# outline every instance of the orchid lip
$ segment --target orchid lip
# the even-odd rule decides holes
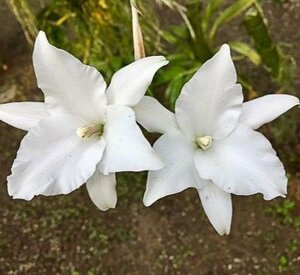
[[[101,125],[96,125],[92,124],[87,126],[77,128],[76,133],[81,139],[87,139],[94,135],[98,135],[96,136],[101,137],[103,135],[103,131],[104,125],[100,124]]]
[[[206,150],[211,147],[212,143],[213,140],[211,136],[200,136],[196,138],[196,142],[199,148],[203,150]]]

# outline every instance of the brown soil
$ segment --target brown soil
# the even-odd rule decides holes
[[[118,185],[119,201],[116,209],[104,213],[97,210],[90,200],[84,187],[67,196],[39,197],[29,202],[13,200],[7,195],[5,177],[10,174],[10,167],[24,132],[0,123],[0,244],[0,274],[195,274],[300,274],[300,223],[295,223],[299,219],[300,183],[299,166],[295,166],[292,160],[286,168],[290,176],[290,190],[287,201],[297,203],[291,214],[283,199],[276,199],[270,202],[264,201],[261,196],[233,197],[234,213],[230,236],[221,237],[214,231],[204,214],[198,196],[194,190],[188,190],[161,200],[149,208],[143,207],[142,198],[146,174],[142,173],[138,176],[128,173],[118,175]],[[36,86],[31,63],[31,52],[14,17],[9,13],[4,1],[0,0],[0,58],[2,62],[0,70],[0,103],[26,99],[39,100],[41,95]],[[300,5],[298,1],[287,1],[282,9],[274,3],[268,3],[268,15],[275,36],[280,40],[290,44],[296,60],[300,65]],[[285,148],[278,148],[280,157],[287,159]],[[294,145],[295,154],[299,157],[300,145]],[[299,76],[295,88],[299,90]],[[296,74],[300,75],[299,67]]]

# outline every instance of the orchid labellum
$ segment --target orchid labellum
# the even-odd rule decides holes
[[[44,93],[45,102],[29,102],[0,104],[0,119],[14,127],[28,131],[21,144],[12,168],[12,173],[8,178],[8,192],[13,198],[31,200],[34,196],[39,194],[48,195],[67,194],[78,188],[86,182],[88,192],[93,202],[102,210],[115,207],[117,199],[115,173],[121,171],[132,171],[153,170],[163,168],[163,163],[156,155],[136,123],[132,107],[138,104],[144,95],[156,71],[168,63],[164,57],[160,56],[147,57],[134,62],[115,73],[108,88],[101,74],[94,68],[83,64],[77,59],[68,53],[49,44],[44,33],[40,32],[36,40],[33,55],[33,63],[38,85]]]
[[[223,45],[213,58],[207,61],[184,86],[176,103],[175,114],[167,110],[153,98],[145,97],[135,109],[137,119],[148,131],[162,133],[154,147],[166,165],[163,169],[149,172],[146,191],[144,197],[144,203],[147,207],[164,196],[180,192],[187,188],[192,187],[197,189],[205,212],[215,229],[220,235],[229,234],[232,216],[232,209],[231,194],[242,195],[262,194],[266,200],[286,195],[287,181],[284,168],[270,143],[263,135],[256,131],[262,125],[273,120],[300,102],[296,97],[289,95],[269,95],[243,103],[242,85],[236,84],[237,76],[228,45]]]

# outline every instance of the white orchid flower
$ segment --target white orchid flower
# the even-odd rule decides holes
[[[243,103],[242,87],[236,83],[237,79],[235,68],[230,55],[229,45],[223,45],[220,50],[212,59],[208,60],[184,86],[176,103],[175,114],[169,111],[158,103],[154,98],[144,97],[139,106],[135,110],[138,122],[149,131],[165,134],[159,138],[154,147],[166,165],[162,170],[150,171],[148,175],[147,187],[144,197],[144,204],[148,206],[165,196],[180,192],[187,188],[192,187],[197,189],[205,212],[215,229],[220,235],[229,234],[232,216],[232,209],[231,194],[242,195],[249,195],[261,192],[267,201],[277,196],[286,196],[287,180],[283,166],[268,140],[255,130],[265,123],[270,122],[300,102],[296,97],[289,95],[269,95]]]
[[[163,166],[162,162],[156,155],[136,123],[134,112],[131,107],[139,103],[151,82],[154,75],[157,70],[168,63],[163,56],[154,56],[141,59],[121,69],[114,75],[108,88],[101,74],[94,68],[83,64],[77,59],[68,53],[49,44],[44,32],[40,32],[36,40],[33,55],[33,64],[39,88],[43,91],[45,98],[45,103],[31,102],[0,104],[0,119],[14,127],[29,131],[22,141],[12,168],[12,173],[8,178],[8,194],[14,198],[30,200],[36,195],[42,194],[46,195],[67,194],[78,188],[86,182],[88,192],[92,200],[100,210],[105,210],[115,207],[117,199],[115,173],[121,171],[137,171],[159,169]]]

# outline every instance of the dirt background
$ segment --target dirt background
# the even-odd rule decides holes
[[[278,152],[280,157],[287,161],[286,169],[290,178],[288,199],[276,199],[270,202],[264,201],[261,196],[239,197],[233,196],[234,213],[230,236],[219,237],[206,218],[195,190],[188,190],[160,201],[149,208],[143,207],[142,202],[146,174],[142,173],[138,176],[128,173],[119,173],[118,178],[118,190],[119,198],[117,208],[104,213],[97,210],[90,200],[84,186],[67,196],[39,197],[30,202],[14,201],[8,196],[6,188],[6,176],[10,174],[10,168],[20,141],[24,133],[0,122],[0,274],[170,274],[300,274],[300,209],[299,134],[293,141],[293,146],[286,148],[277,148],[272,136],[269,136]],[[0,103],[21,100],[41,100],[41,94],[37,89],[31,61],[31,51],[18,24],[6,6],[5,1],[0,0]],[[273,34],[278,39],[290,45],[290,49],[298,64],[300,64],[300,0],[285,1],[282,7],[268,0],[267,12]],[[258,78],[256,90],[265,89],[268,79]],[[300,91],[300,71],[297,67],[295,89]],[[230,35],[229,29],[225,34]],[[290,155],[297,156],[289,159]]]

